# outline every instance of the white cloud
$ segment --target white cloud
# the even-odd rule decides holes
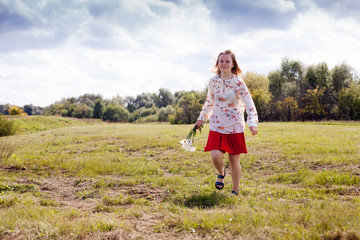
[[[296,9],[295,4],[293,1],[289,0],[274,0],[270,1],[266,0],[259,0],[261,1],[256,1],[250,2],[253,4],[258,7],[263,7],[279,11],[283,13]]]
[[[291,29],[288,34],[293,37],[293,41],[297,40],[304,51],[298,51],[297,48],[290,52],[291,56],[295,56],[299,59],[309,64],[323,62],[327,62],[331,67],[342,62],[342,61],[346,61],[354,67],[358,67],[359,57],[357,53],[360,52],[360,47],[359,43],[360,35],[360,24],[351,19],[336,19],[326,13],[319,10],[305,13],[300,15]]]
[[[83,26],[77,31],[76,36],[77,40],[82,44],[91,47],[89,48],[109,50],[126,49],[138,50],[141,49],[141,46],[126,30],[119,26],[102,20],[96,21],[90,21],[81,25]]]
[[[351,19],[336,19],[319,9],[312,10],[299,14],[294,23],[287,31],[273,29],[257,30],[232,36],[230,45],[235,50],[244,66],[244,71],[255,71],[264,74],[279,67],[282,58],[286,56],[301,61],[307,65],[316,64],[322,62],[327,62],[330,68],[344,61],[355,69],[359,73],[360,70],[358,65],[359,59],[360,46],[359,42],[360,36],[360,24]]]
[[[298,5],[291,1],[282,0],[272,1],[273,5],[267,5],[268,1],[262,2],[261,8],[274,8],[267,17],[280,11],[285,14],[276,15],[278,21],[287,21],[286,17],[291,16],[292,23],[267,28],[254,26],[250,29],[240,27],[230,28],[212,14],[211,8],[200,1],[187,0],[177,3],[158,0],[116,1],[79,1],[73,6],[56,6],[54,11],[46,0],[37,1],[36,9],[30,8],[17,0],[11,11],[23,14],[27,18],[36,19],[30,23],[22,23],[24,27],[0,29],[0,104],[7,103],[22,105],[32,103],[36,105],[45,106],[65,97],[77,97],[85,93],[101,94],[108,99],[114,96],[135,96],[143,92],[157,92],[159,88],[167,88],[174,92],[180,90],[203,90],[210,76],[213,62],[219,52],[229,48],[235,51],[241,68],[245,71],[253,71],[264,74],[279,67],[282,58],[286,56],[299,60],[308,65],[326,61],[330,67],[345,61],[359,72],[359,58],[356,53],[360,51],[360,30],[359,21],[349,18],[336,19],[307,0],[308,9],[296,13]],[[15,24],[19,16],[9,14],[15,18],[8,23]],[[250,20],[263,17],[254,15]]]

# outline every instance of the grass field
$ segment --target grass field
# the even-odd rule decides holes
[[[221,191],[215,189],[214,184],[216,177],[209,154],[201,151],[207,140],[208,124],[195,139],[196,152],[185,152],[179,143],[191,129],[192,125],[146,124],[107,124],[99,122],[83,122],[64,118],[60,121],[73,121],[57,128],[47,126],[37,127],[37,122],[48,125],[61,120],[43,116],[35,122],[33,117],[22,118],[22,134],[0,139],[15,150],[11,157],[2,159],[0,165],[0,238],[9,239],[360,239],[360,122],[259,123],[259,134],[253,137],[248,130],[245,134],[249,153],[241,157],[243,172],[239,197],[231,196],[231,176],[225,177],[225,189]],[[227,173],[232,174],[226,159]]]

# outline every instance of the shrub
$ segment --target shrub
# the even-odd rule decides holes
[[[117,106],[111,105],[107,106],[104,112],[103,119],[103,120],[113,122],[124,122],[128,121],[129,117],[129,112],[126,108],[119,106]]]
[[[149,116],[156,115],[158,111],[158,109],[154,106],[150,108],[147,108],[143,107],[138,109],[131,113],[128,120],[130,121],[128,122],[152,122],[157,121],[157,117],[154,121],[153,119],[154,118]],[[150,118],[147,120],[141,120],[147,118],[145,119]]]
[[[134,122],[139,123],[153,122],[157,122],[158,120],[158,116],[156,115],[150,115],[148,116],[139,118]]]
[[[169,121],[169,116],[174,114],[175,113],[175,109],[170,105],[166,106],[168,107],[163,107],[159,109],[158,116],[158,121],[163,122]]]
[[[84,104],[79,104],[81,105],[78,105],[75,111],[74,116],[74,117],[79,118],[91,118],[93,114],[93,109]]]
[[[12,121],[0,116],[0,137],[14,135],[16,132],[16,128],[13,121]]]

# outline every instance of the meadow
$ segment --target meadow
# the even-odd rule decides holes
[[[360,239],[360,122],[315,122],[259,123],[259,135],[252,136],[247,129],[245,133],[249,153],[241,156],[243,174],[238,197],[231,195],[231,171],[227,158],[225,164],[227,173],[224,191],[215,190],[216,173],[211,162],[209,153],[201,151],[207,140],[208,124],[204,126],[202,133],[196,136],[194,145],[198,151],[188,152],[181,148],[179,141],[185,138],[193,125],[175,125],[155,123],[143,124],[88,122],[72,119],[40,116],[15,119],[21,130],[17,135],[0,139],[3,146],[1,152],[12,151],[8,158],[3,153],[0,163],[0,238],[7,239]]]

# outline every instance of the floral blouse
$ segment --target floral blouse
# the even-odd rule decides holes
[[[258,117],[255,105],[246,85],[242,79],[234,75],[232,79],[222,80],[218,75],[211,78],[209,83],[207,97],[206,101],[203,106],[198,120],[205,120],[210,118],[210,131],[214,131],[225,134],[243,133],[245,129],[244,111],[246,107],[247,117],[247,123],[249,127],[253,126],[257,126],[258,121]]]

